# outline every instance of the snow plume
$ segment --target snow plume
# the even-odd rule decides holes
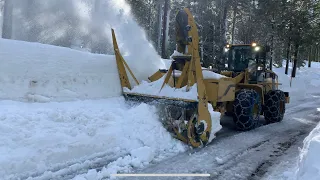
[[[54,0],[35,0],[31,2],[22,0],[14,0],[13,17],[13,39],[28,41],[67,47],[85,51],[90,51],[94,53],[113,54],[112,40],[111,35],[111,28],[114,28],[118,41],[120,49],[122,53],[132,58],[125,58],[139,80],[142,79],[147,80],[147,77],[151,75],[160,68],[166,67],[152,45],[148,40],[144,31],[133,18],[130,6],[123,0]]]
[[[102,9],[105,9],[100,17],[105,17],[104,21],[107,22],[107,29],[114,28],[121,51],[123,55],[130,56],[125,58],[128,62],[129,65],[136,75],[138,75],[137,79],[145,79],[149,76],[156,72],[160,68],[166,68],[164,63],[152,45],[147,39],[146,35],[143,29],[134,21],[133,17],[130,12],[130,8],[127,3],[123,0],[110,0],[108,1],[103,1],[103,4],[101,5]],[[112,39],[108,38],[110,40]]]

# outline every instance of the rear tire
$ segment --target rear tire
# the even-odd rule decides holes
[[[283,119],[285,112],[285,95],[283,91],[279,90],[270,90],[265,96],[265,102],[264,113],[265,119],[267,122],[268,123],[272,123],[281,122]]]
[[[233,119],[237,128],[238,129],[244,131],[250,130],[255,128],[259,122],[261,109],[261,102],[259,94],[255,91],[251,89],[242,89],[236,93],[236,98],[233,105],[234,110]]]

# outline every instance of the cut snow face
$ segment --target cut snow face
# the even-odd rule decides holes
[[[320,158],[319,154],[320,150],[320,124],[318,124],[318,125],[308,136],[304,141],[304,145],[300,153],[300,158],[299,165],[297,173],[297,180],[315,180],[319,179],[320,175]]]
[[[114,97],[121,95],[121,90],[118,72],[114,55],[100,55],[83,52],[65,48],[37,43],[31,43],[20,41],[0,39],[0,81],[1,85],[0,90],[0,99],[9,100],[20,100],[34,102],[65,101],[81,99],[94,99]],[[150,62],[136,62],[137,57],[124,56],[124,58],[131,60],[131,64],[138,70],[141,67],[143,72],[149,75],[154,73],[153,69],[146,70],[145,67],[156,67]],[[140,67],[139,63],[145,64]],[[134,75],[140,75],[139,72]]]
[[[140,167],[149,163],[156,158],[173,154],[184,151],[186,147],[180,141],[173,139],[169,133],[164,129],[161,123],[156,116],[156,108],[143,104],[133,107],[128,107],[123,98],[112,98],[107,100],[81,101],[58,103],[30,104],[18,102],[4,101],[0,103],[1,112],[0,113],[0,155],[0,175],[1,179],[17,179],[20,177],[28,177],[36,174],[40,175],[45,172],[47,172],[41,176],[44,180],[50,176],[55,177],[60,174],[68,174],[86,172],[92,166],[99,164],[106,165],[110,161],[116,161],[108,166],[112,166],[108,171],[113,172],[117,169],[125,168]],[[48,170],[52,170],[51,174]]]
[[[166,68],[164,63],[152,45],[148,40],[144,31],[133,18],[130,7],[125,0],[82,0],[84,1],[72,0],[68,1],[62,0],[35,0],[32,4],[23,1],[15,2],[12,20],[15,28],[12,33],[13,39],[28,41],[30,40],[47,44],[53,44],[61,46],[68,46],[86,51],[92,49],[92,52],[106,53],[113,54],[113,50],[111,34],[111,28],[114,28],[120,49],[133,72],[139,81],[145,80],[159,69]],[[41,51],[46,48],[31,49],[31,54],[27,55],[29,48],[20,46],[16,48],[7,44],[0,51],[3,52],[19,65],[14,68],[25,68],[22,70],[38,76],[47,76],[46,73],[32,73],[36,70],[44,69],[43,72],[60,74],[61,78],[66,71],[58,71],[65,67],[70,72],[77,68],[77,76],[72,74],[67,76],[62,86],[71,84],[74,78],[81,83],[90,84],[93,90],[99,83],[112,82],[117,79],[110,76],[116,76],[116,65],[109,62],[103,62],[111,58],[103,56],[91,56],[87,54],[76,53],[73,51],[61,51],[49,53],[49,50]],[[66,88],[63,93],[59,88],[57,94],[66,96],[91,98],[91,96],[77,90]],[[26,95],[32,99],[39,99],[46,102],[49,99],[42,95],[31,96]],[[40,81],[39,86],[46,86],[46,89],[54,81],[60,81],[54,78],[52,80],[46,79],[44,81],[49,83],[42,85]],[[83,73],[83,69],[96,70],[99,74],[90,73],[90,75]],[[10,77],[8,81],[14,81],[17,83],[23,81],[16,78]],[[0,56],[3,61],[9,62],[8,57]],[[19,63],[25,57],[29,57],[24,61],[28,63],[25,67],[23,62]],[[94,62],[90,65],[93,59],[99,59],[100,63]],[[102,92],[93,92],[100,98]],[[13,69],[10,62],[6,67]],[[119,87],[111,86],[107,86],[110,88],[119,89]],[[10,48],[13,48],[10,55],[7,50]],[[51,70],[48,72],[48,65],[51,65]],[[69,67],[71,63],[76,67]],[[16,74],[22,77],[25,74]],[[52,65],[59,65],[58,68]],[[105,78],[106,75],[111,78]],[[61,82],[56,83],[60,85]],[[27,86],[20,86],[24,88]]]
[[[21,100],[27,100],[31,102],[37,102],[60,101],[82,99],[92,99],[113,97],[121,95],[121,88],[115,60],[115,56],[97,55],[65,48],[48,45],[44,45],[39,43],[31,43],[20,41],[0,39],[0,81],[1,85],[0,90],[0,99]]]

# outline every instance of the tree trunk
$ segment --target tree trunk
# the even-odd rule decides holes
[[[4,3],[3,21],[2,34],[2,38],[7,39],[11,39],[12,37],[12,11],[13,9],[12,0],[5,0]]]
[[[234,44],[234,40],[235,30],[236,18],[237,12],[238,10],[237,5],[234,5],[233,11],[232,24],[231,39],[231,44]]]
[[[313,45],[312,47],[311,45],[308,51],[308,67],[310,68],[311,67],[312,55],[312,49]]]
[[[271,34],[272,32],[271,37],[271,51],[270,66],[270,70],[274,69],[273,68],[274,51],[274,14],[272,14],[272,23],[271,21],[272,25],[271,23],[272,29],[272,31]]]
[[[159,2],[158,7],[158,30],[157,45],[158,53],[162,52],[161,51],[161,39],[162,25],[161,27],[162,21],[162,4],[163,3]]]
[[[295,44],[294,54],[293,59],[294,57],[293,66],[291,77],[293,78],[296,77],[296,73],[297,65],[298,56],[299,44]]]
[[[289,65],[290,53],[291,39],[290,37],[288,40],[287,48],[286,61],[285,74],[289,75],[288,74],[288,69]]]
[[[220,19],[220,37],[221,35],[220,42],[217,44],[220,46],[219,53],[221,55],[217,56],[220,58],[216,61],[218,61],[220,62],[217,62],[219,71],[224,68],[226,61],[225,63],[224,52],[224,48],[227,42],[226,36],[227,18],[228,9],[229,1],[225,2],[221,0],[221,6],[223,7],[223,11],[219,14],[221,14]]]
[[[167,34],[167,24],[168,18],[169,4],[169,0],[165,0],[164,9],[163,23],[162,27],[163,25],[162,31],[163,29],[162,34],[162,49],[161,54],[162,58],[166,58],[166,50],[167,46],[166,48]]]

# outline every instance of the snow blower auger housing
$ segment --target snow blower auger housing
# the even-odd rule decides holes
[[[143,83],[139,84],[134,75],[120,53],[117,42],[114,30],[112,29],[113,44],[117,63],[120,80],[123,91],[123,95],[127,101],[140,102],[156,105],[159,109],[159,115],[163,121],[164,127],[176,138],[194,147],[203,147],[215,137],[215,133],[221,129],[220,120],[220,113],[213,111],[219,111],[224,112],[223,107],[221,102],[234,101],[235,85],[233,79],[205,70],[201,66],[199,53],[198,49],[199,45],[199,39],[197,27],[192,15],[189,9],[185,8],[177,13],[176,20],[177,46],[176,56],[172,56],[173,60],[168,70],[160,70],[148,78],[151,82],[146,83],[154,86],[159,85],[152,93],[148,92],[134,91],[135,88],[143,87]],[[130,73],[137,85],[134,87],[130,84],[126,69]],[[182,95],[166,93],[169,92],[178,92]],[[214,116],[218,114],[218,118]],[[212,123],[214,121],[219,123]]]

